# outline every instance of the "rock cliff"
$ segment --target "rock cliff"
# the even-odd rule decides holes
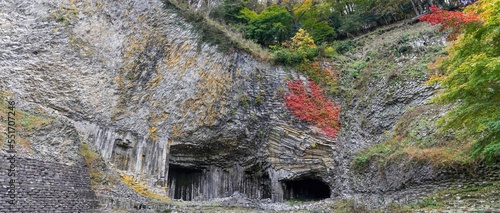
[[[302,196],[310,198],[336,198],[353,197],[402,189],[407,183],[434,179],[439,174],[429,165],[395,165],[382,172],[370,167],[360,174],[352,169],[352,160],[355,152],[382,141],[385,131],[390,131],[408,108],[426,104],[433,94],[434,88],[423,85],[421,79],[407,79],[394,84],[389,79],[369,81],[371,98],[338,96],[337,100],[342,104],[341,131],[336,140],[318,134],[313,127],[298,121],[286,110],[282,98],[287,89],[285,82],[291,79],[306,79],[293,70],[256,59],[246,52],[234,47],[212,41],[224,40],[224,35],[216,30],[208,34],[172,5],[155,0],[130,0],[108,1],[97,0],[31,1],[0,1],[0,89],[2,96],[16,101],[19,109],[27,114],[40,116],[51,120],[48,125],[41,125],[22,133],[30,143],[17,145],[19,150],[34,150],[20,153],[23,157],[80,166],[85,165],[79,152],[82,142],[86,142],[101,156],[107,170],[116,171],[122,177],[133,176],[133,181],[144,183],[151,191],[177,199],[201,201],[241,194],[251,199],[267,199],[277,202]],[[442,38],[430,37],[420,43],[436,42],[443,47]],[[374,202],[376,197],[363,202]]]

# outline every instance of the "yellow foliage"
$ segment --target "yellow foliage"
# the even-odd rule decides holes
[[[315,2],[312,0],[303,0],[300,5],[300,6],[296,7],[298,8],[293,10],[294,16],[295,17],[300,17],[305,13],[312,10],[316,10],[318,9],[312,7],[317,7],[317,3],[319,2]]]
[[[500,13],[498,11],[500,3],[496,2],[492,2],[485,0],[480,0],[482,1],[477,1],[476,3],[469,6],[465,8],[464,12],[466,13],[470,13],[477,14],[481,19],[485,21],[485,24],[489,25],[492,24],[497,24],[500,17],[499,16]]]
[[[305,30],[301,28],[297,32],[291,39],[283,44],[283,46],[289,48],[293,49],[297,49],[303,47],[316,47],[316,44],[315,44],[313,39],[306,30]]]
[[[170,202],[170,199],[166,196],[158,194],[151,190],[146,186],[142,183],[138,181],[134,181],[134,177],[132,175],[122,174],[121,177],[122,182],[124,182],[127,186],[143,196],[166,202]]]
[[[149,130],[149,133],[151,134],[149,134],[152,140],[155,141],[157,140],[157,130],[158,130],[155,126],[151,126]]]
[[[413,146],[409,146],[411,147],[406,147],[403,151],[411,158],[409,159],[414,159],[420,161],[430,162],[433,166],[437,167],[441,167],[454,165],[459,164],[465,164],[467,158],[461,156],[464,154],[464,150],[468,150],[457,146],[453,147],[453,146],[440,147],[420,148]]]
[[[150,133],[156,133],[157,132],[157,128],[153,126],[151,126],[150,129]]]
[[[442,72],[442,76],[431,79],[430,83],[439,82],[443,90],[431,100],[442,104],[455,104],[455,108],[438,121],[442,132],[450,130],[454,130],[457,136],[465,138],[471,136],[475,144],[470,152],[472,157],[480,157],[494,162],[500,155],[500,110],[498,106],[500,99],[500,90],[498,86],[500,79],[500,59],[499,55],[500,49],[500,1],[480,0],[466,9],[467,15],[478,15],[483,22],[474,21],[469,23],[464,21],[462,24],[465,29],[459,37],[448,47],[448,55],[443,60],[436,64]]]

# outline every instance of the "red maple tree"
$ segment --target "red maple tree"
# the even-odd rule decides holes
[[[433,5],[429,8],[432,13],[420,16],[418,20],[428,22],[432,25],[441,24],[440,30],[443,31],[451,28],[452,30],[448,36],[448,40],[455,40],[460,33],[465,25],[470,23],[479,22],[481,21],[477,15],[473,14],[464,13],[460,11],[449,11],[438,8],[436,5]]]
[[[285,95],[286,106],[296,116],[301,120],[313,123],[314,125],[322,130],[323,134],[334,139],[340,127],[339,122],[339,118],[340,106],[329,100],[323,95],[323,90],[321,86],[311,81],[308,82],[309,91],[301,80],[287,81],[287,85],[289,89],[289,93]]]

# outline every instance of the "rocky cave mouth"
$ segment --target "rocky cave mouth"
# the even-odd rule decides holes
[[[284,200],[292,200],[313,201],[318,201],[323,199],[330,198],[330,187],[324,182],[318,179],[311,177],[305,177],[305,178],[290,180],[286,180],[282,181],[283,191],[283,196]]]
[[[169,197],[176,199],[181,199],[185,201],[190,201],[195,199],[200,193],[199,191],[201,182],[202,174],[202,170],[191,168],[170,164],[168,174],[168,181]]]
[[[253,171],[246,171],[244,175],[243,187],[243,191],[249,198],[260,199],[270,199],[272,198],[271,193],[272,195],[271,186],[271,180],[268,174],[263,174],[259,172]]]

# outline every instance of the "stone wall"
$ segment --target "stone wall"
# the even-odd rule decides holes
[[[8,155],[0,155],[1,159],[0,164],[0,193],[1,197],[0,202],[0,212],[31,212],[35,211],[44,212],[92,212],[97,206],[97,201],[95,195],[90,186],[90,178],[86,167],[81,165],[69,166],[62,164],[37,160],[28,158],[16,158],[12,163],[15,167],[15,177],[11,179],[15,180],[15,196],[12,200],[8,196],[9,184],[12,176],[8,175],[11,163]],[[7,203],[14,199],[14,204]]]

